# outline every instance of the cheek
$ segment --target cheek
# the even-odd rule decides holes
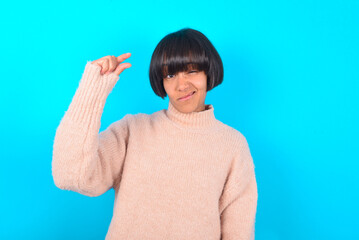
[[[195,87],[199,90],[201,90],[206,91],[207,85],[207,79],[203,79],[203,78],[201,79],[197,79],[194,83]]]
[[[167,94],[167,95],[171,95],[172,93],[171,89],[172,89],[169,83],[168,83],[164,81],[163,84],[165,90]]]

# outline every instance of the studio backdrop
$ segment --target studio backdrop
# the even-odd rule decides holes
[[[240,131],[247,139],[253,159],[258,187],[258,203],[255,227],[255,235],[257,240],[300,240],[359,239],[358,203],[359,191],[358,117],[359,71],[359,2],[355,0],[337,1],[286,1],[282,0],[266,1],[253,0],[249,1],[125,1],[105,0],[101,1],[9,1],[2,3],[0,9],[1,41],[0,133],[1,158],[0,177],[0,239],[104,239],[112,216],[114,193],[113,189],[98,197],[87,197],[75,192],[61,190],[55,186],[51,172],[52,151],[55,132],[74,95],[87,62],[109,55],[119,55],[131,51],[131,68],[125,70],[106,101],[101,121],[101,131],[128,113],[151,113],[168,107],[168,98],[162,99],[154,94],[150,85],[148,74],[151,55],[158,41],[167,34],[185,27],[200,30],[209,38],[220,54],[224,65],[224,82],[207,94],[206,104],[213,104],[216,118]]]

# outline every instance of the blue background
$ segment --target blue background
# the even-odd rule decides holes
[[[208,93],[206,103],[214,104],[216,118],[240,131],[247,137],[255,165],[259,195],[256,222],[256,240],[296,239],[359,239],[358,202],[359,190],[358,157],[359,29],[359,2],[355,0],[341,1],[275,1],[146,1],[18,1],[2,3],[0,9],[1,38],[0,137],[1,155],[0,182],[0,239],[104,239],[112,216],[114,190],[94,198],[56,188],[51,175],[52,147],[56,129],[76,90],[87,60],[93,60],[106,56],[131,52],[131,68],[125,70],[107,100],[102,118],[101,130],[128,113],[151,113],[167,107],[168,99],[163,100],[153,94],[148,77],[149,62],[156,44],[167,34],[185,27],[189,27],[202,31],[212,42],[222,57],[225,71],[223,84]]]

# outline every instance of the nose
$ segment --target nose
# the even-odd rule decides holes
[[[180,91],[186,91],[188,89],[189,85],[189,83],[187,78],[182,72],[178,74],[177,85],[177,90]]]

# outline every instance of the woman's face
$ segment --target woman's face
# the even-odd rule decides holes
[[[197,112],[205,110],[205,99],[207,91],[207,77],[204,71],[198,71],[195,69],[190,69],[185,72],[180,72],[174,75],[167,75],[163,80],[163,84],[170,101],[175,108],[179,111],[183,113]],[[192,96],[186,97],[188,95]]]

